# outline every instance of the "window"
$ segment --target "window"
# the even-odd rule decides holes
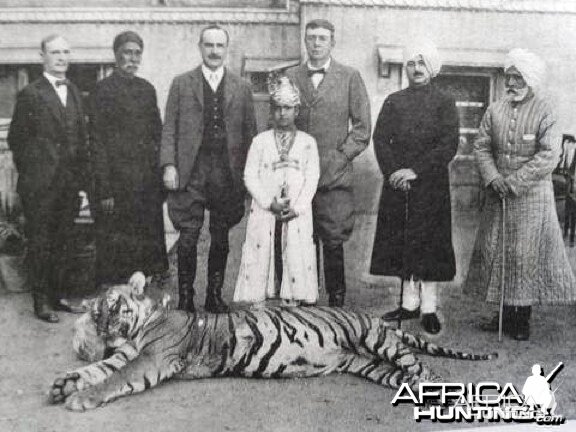
[[[499,73],[498,69],[480,68],[468,68],[446,67],[439,76],[435,79],[436,85],[454,97],[456,101],[456,106],[458,111],[460,124],[460,144],[458,153],[466,155],[472,153],[472,145],[478,134],[480,123],[485,112],[492,99],[493,88]]]

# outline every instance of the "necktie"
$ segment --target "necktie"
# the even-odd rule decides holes
[[[319,69],[308,69],[308,76],[310,77],[316,74],[320,74],[324,75],[326,72],[327,71],[323,68]]]
[[[210,83],[213,90],[216,91],[216,90],[218,86],[218,78],[215,72],[210,75]]]
[[[67,79],[59,79],[61,80],[56,80],[55,83],[56,87],[64,86],[68,86],[70,83],[71,82]]]

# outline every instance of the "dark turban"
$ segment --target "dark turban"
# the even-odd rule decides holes
[[[144,47],[142,38],[135,32],[131,31],[126,31],[117,35],[114,40],[113,45],[113,49],[115,54],[121,46],[128,42],[133,42],[139,45],[139,46],[143,51]]]

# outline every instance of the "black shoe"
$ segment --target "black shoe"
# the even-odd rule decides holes
[[[430,334],[438,334],[441,329],[441,324],[436,314],[437,313],[427,313],[422,315],[421,324],[425,331]]]
[[[503,315],[502,329],[503,333],[512,336],[516,333],[516,320],[514,311],[514,307],[508,306],[504,306]],[[498,332],[499,328],[499,315],[500,314],[496,313],[491,320],[480,324],[479,326],[482,331],[491,332]]]
[[[45,321],[49,323],[59,323],[59,318],[56,312],[51,309],[47,301],[39,299],[34,299],[34,312],[37,318],[41,320]]]
[[[76,304],[71,301],[67,299],[58,299],[54,304],[54,310],[61,311],[74,314],[82,314],[87,312],[87,308],[81,304]]]
[[[402,307],[386,313],[381,317],[385,321],[394,321],[399,319],[405,320],[416,319],[420,317],[420,308],[418,308],[413,311],[408,310]]]

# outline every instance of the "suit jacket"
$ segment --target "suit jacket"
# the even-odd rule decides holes
[[[331,64],[319,86],[315,89],[309,76],[306,62],[288,71],[288,76],[297,86],[301,93],[301,108],[296,123],[297,128],[311,134],[317,141],[320,160],[321,174],[318,189],[350,188],[352,181],[352,168],[351,161],[367,147],[370,139],[371,131],[370,103],[364,83],[358,71],[350,67],[341,64],[332,59]]]
[[[51,187],[58,173],[65,170],[67,174],[66,188],[88,191],[88,164],[86,128],[80,93],[77,87],[71,83],[68,88],[68,93],[75,101],[78,111],[78,135],[74,141],[70,143],[66,133],[65,121],[62,113],[63,107],[56,92],[50,82],[43,76],[20,91],[7,138],[8,144],[13,154],[13,159],[19,174],[17,190],[20,195],[40,192]],[[62,156],[66,150],[68,156],[64,161]]]
[[[169,93],[166,107],[165,120],[162,135],[160,154],[160,166],[173,165],[177,168],[179,176],[179,188],[184,189],[189,182],[198,152],[202,144],[204,128],[203,105],[204,100],[203,89],[203,78],[201,66],[191,71],[176,77],[173,81]],[[239,190],[244,190],[243,175],[247,153],[253,137],[256,135],[256,125],[252,94],[250,86],[239,77],[226,69],[223,79],[224,85],[224,118],[226,129],[228,157],[234,184]]]

